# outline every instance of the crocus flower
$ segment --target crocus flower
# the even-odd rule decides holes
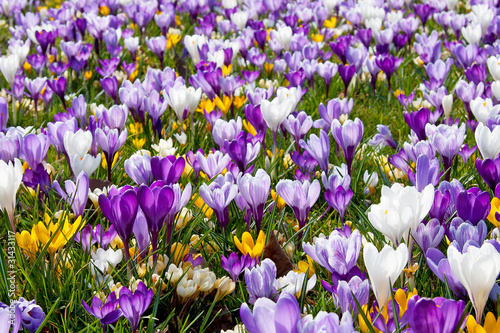
[[[235,197],[237,193],[238,189],[237,185],[233,183],[233,179],[232,174],[228,173],[225,176],[219,175],[210,185],[202,184],[200,188],[200,196],[207,205],[214,210],[220,225],[224,229],[229,222],[229,213],[228,206]]]
[[[133,332],[135,333],[139,324],[140,318],[150,305],[153,298],[153,289],[147,289],[146,285],[141,281],[138,282],[136,290],[132,293],[128,288],[124,287],[120,289],[119,299],[118,301],[122,312],[124,317],[128,319],[132,327]]]
[[[212,129],[212,136],[215,143],[220,147],[224,147],[224,141],[231,141],[235,139],[240,133],[242,129],[242,121],[241,117],[237,117],[236,121],[233,119],[226,121],[222,119],[218,119],[215,123]]]
[[[197,151],[196,155],[196,159],[199,164],[202,171],[207,174],[210,179],[213,178],[219,174],[226,168],[229,163],[231,159],[229,155],[225,154],[220,151],[215,151],[214,153],[210,153],[206,158],[202,151]]]
[[[500,272],[500,254],[491,243],[485,243],[479,248],[470,245],[463,254],[454,246],[449,246],[447,253],[451,269],[457,278],[463,285],[466,288],[469,298],[474,306],[477,322],[481,322],[483,311],[490,292],[494,285],[497,277]]]
[[[252,333],[274,333],[279,332],[288,333],[297,332],[297,328],[300,317],[300,312],[298,303],[295,297],[288,293],[282,293],[279,299],[276,303],[268,298],[260,298],[255,302],[253,312],[250,309],[246,303],[243,303],[240,309],[240,315],[245,326],[245,329]]]
[[[335,119],[332,122],[332,126],[331,128],[332,134],[336,141],[340,146],[342,148],[348,169],[349,174],[351,174],[351,170],[352,162],[354,157],[355,151],[360,142],[364,132],[364,128],[363,124],[360,119],[357,118],[353,121],[349,119],[342,124],[340,124],[339,120]]]
[[[95,137],[106,158],[107,163],[108,167],[108,181],[112,180],[111,179],[111,171],[115,154],[119,151],[124,144],[127,138],[127,129],[125,129],[120,133],[118,129],[112,129],[102,130],[101,128],[97,128],[95,133]]]
[[[264,259],[260,264],[251,269],[245,268],[245,281],[246,285],[249,295],[249,301],[252,305],[259,299],[264,297],[267,298],[274,298],[277,291],[274,285],[276,278],[276,267],[273,261],[269,259]]]
[[[426,108],[420,108],[419,110],[408,113],[406,110],[404,113],[404,118],[410,129],[414,131],[417,136],[419,140],[426,140],[426,134],[425,129],[426,125],[429,121],[430,115],[430,110]]]
[[[318,180],[315,180],[311,183],[307,180],[302,183],[300,181],[284,180],[280,180],[277,186],[276,190],[279,196],[293,209],[299,225],[299,228],[303,228],[306,224],[309,211],[318,199],[321,190],[321,186]]]
[[[45,319],[45,314],[43,310],[40,306],[35,303],[35,300],[29,301],[26,300],[22,297],[20,297],[16,307],[19,308],[21,315],[21,321],[23,328],[28,330],[30,333],[34,333],[38,330]]]
[[[117,321],[122,315],[122,311],[117,308],[118,302],[115,292],[111,292],[107,297],[104,304],[98,296],[94,296],[90,307],[83,299],[82,304],[86,311],[93,316],[99,320],[104,330],[106,330],[106,325],[111,324]]]
[[[321,311],[316,314],[315,318],[310,314],[302,318],[299,323],[298,328],[298,332],[304,333],[327,332],[339,332],[354,333],[355,331],[351,314],[349,311],[344,311],[340,320],[339,317],[336,313],[328,313],[324,311]]]
[[[493,159],[497,158],[500,152],[500,126],[497,126],[491,130],[486,126],[481,123],[479,123],[475,131],[475,135],[476,143],[480,152],[484,159]]]
[[[355,230],[347,237],[339,232],[338,230],[334,230],[329,236],[328,238],[317,238],[314,245],[307,243],[302,243],[304,252],[320,265],[325,268],[338,280],[344,280],[350,271],[355,267],[361,248],[361,235],[358,230]]]
[[[20,310],[18,306],[16,306],[13,314],[6,304],[0,303],[0,332],[7,332],[11,331],[13,333],[17,333],[21,327],[21,319],[22,319]],[[12,331],[10,330],[12,325]],[[15,316],[13,317],[10,316]]]
[[[377,134],[376,134],[370,139],[369,144],[375,146],[379,145],[383,145],[391,147],[391,148],[395,149],[397,148],[397,144],[393,137],[389,127],[379,124],[377,126]]]
[[[151,235],[151,239],[153,248],[153,262],[156,262],[156,254],[158,239],[158,235],[172,206],[174,199],[174,193],[172,189],[166,185],[162,186],[161,182],[153,183],[151,187],[144,185],[140,186],[137,193],[137,201],[146,218]]]
[[[152,175],[156,180],[160,180],[167,184],[172,184],[177,183],[181,176],[184,170],[185,166],[185,159],[182,157],[177,158],[173,155],[169,155],[163,158],[156,156],[151,159],[151,171]]]
[[[128,176],[138,185],[144,184],[149,186],[153,179],[151,168],[151,155],[145,154],[135,153],[128,159],[124,163],[124,168]]]
[[[234,282],[237,282],[239,275],[243,272],[245,268],[251,268],[255,267],[256,259],[247,254],[240,257],[235,253],[231,253],[228,259],[223,254],[221,257],[221,265],[223,269],[227,271],[230,275]]]
[[[445,171],[452,166],[453,159],[460,149],[464,141],[466,127],[464,123],[459,127],[455,125],[450,126],[443,124],[436,126],[428,123],[425,127],[426,134],[431,144],[436,147],[442,158]],[[449,172],[446,173],[447,180],[449,180]]]
[[[66,103],[64,97],[66,89],[67,81],[65,77],[64,76],[60,76],[52,80],[48,80],[47,83],[48,87],[57,95],[58,95],[62,102],[65,109],[66,109]]]
[[[488,312],[485,317],[485,321],[483,326],[482,327],[480,323],[478,324],[475,319],[471,314],[467,318],[466,324],[468,332],[473,332],[478,331],[490,333],[490,332],[494,332],[500,329],[500,322],[492,312]]]
[[[456,217],[450,223],[448,229],[448,238],[457,249],[461,251],[466,250],[466,247],[472,245],[478,247],[485,241],[487,234],[487,229],[485,221],[480,221],[477,225],[473,225],[470,221],[463,221],[460,217]]]
[[[302,139],[298,142],[302,148],[308,151],[308,152],[318,163],[322,171],[328,172],[329,157],[330,151],[330,145],[328,132],[321,130],[319,139],[315,134],[311,134],[307,143]]]
[[[400,275],[408,260],[408,247],[404,244],[400,244],[396,251],[390,245],[385,245],[382,251],[378,252],[377,248],[371,243],[367,243],[364,247],[363,257],[370,279],[373,291],[377,300],[377,304],[386,304],[391,295],[390,290]]]
[[[431,219],[427,224],[421,223],[418,225],[417,229],[412,232],[413,237],[424,254],[426,253],[429,248],[436,248],[440,243],[444,235],[445,230],[438,219]]]
[[[467,220],[476,226],[478,222],[485,219],[488,215],[490,210],[490,197],[487,191],[481,192],[479,188],[475,187],[470,189],[466,191],[462,191],[458,194],[457,199],[457,213],[463,220]]]
[[[264,231],[260,230],[257,238],[255,243],[250,233],[246,231],[242,234],[241,243],[237,236],[234,236],[234,242],[238,249],[245,255],[249,255],[250,257],[255,259],[260,257],[264,248],[266,241],[266,237]]]
[[[41,221],[33,227],[38,240],[42,245],[43,247],[47,246],[47,251],[53,260],[55,253],[61,249],[74,235],[80,228],[82,224],[82,219],[80,215],[71,225],[67,215],[63,218],[61,214],[57,223],[52,222],[50,217],[46,213],[45,218],[45,223]],[[60,221],[64,218],[64,222]]]
[[[118,104],[118,81],[116,77],[114,76],[109,76],[99,80],[102,88],[106,94],[112,98],[115,104]]]
[[[333,299],[336,307],[340,307],[343,313],[347,311],[355,316],[358,312],[358,309],[354,297],[361,307],[369,302],[369,279],[361,279],[359,276],[355,275],[348,281],[339,281],[337,285],[331,286],[323,281],[322,282],[323,287],[328,291],[332,293]]]
[[[250,172],[253,170],[253,166],[247,169],[247,167],[250,163],[256,159],[260,151],[261,145],[258,141],[254,143],[247,141],[246,137],[243,130],[235,139],[229,142],[227,141],[224,142],[224,146],[225,150],[237,166],[240,172],[247,173],[245,172]]]
[[[16,194],[22,181],[23,175],[22,163],[16,158],[13,164],[10,160],[7,164],[4,160],[0,160],[0,209],[6,209],[11,225],[13,231],[15,232],[14,216],[14,212],[16,199]]]
[[[457,277],[453,272],[450,266],[450,262],[446,256],[436,248],[429,248],[426,254],[426,260],[429,267],[433,272],[443,283],[447,283],[453,293],[459,297],[463,298],[467,293],[467,291]]]
[[[408,321],[410,328],[406,331],[410,333],[438,332],[449,333],[454,332],[457,327],[462,328],[465,324],[465,320],[461,321],[462,315],[465,309],[465,302],[446,299],[442,297],[437,297],[433,299],[427,298],[422,298],[416,295],[408,300],[407,309],[405,313],[409,316]]]
[[[138,205],[136,192],[131,189],[125,189],[120,193],[112,194],[110,198],[103,194],[99,195],[99,205],[104,215],[115,228],[117,232],[124,244],[125,254],[127,262],[129,262],[129,276],[131,273],[129,246],[129,242],[132,234],[134,223],[136,218]]]
[[[249,205],[256,224],[258,232],[260,230],[261,224],[264,212],[265,204],[269,194],[271,180],[268,174],[263,169],[259,169],[254,176],[248,174],[238,177],[237,183],[241,195],[248,205]]]
[[[10,56],[0,58],[0,70],[11,88],[12,89],[15,77],[20,67],[19,61],[19,57],[15,54],[11,54]]]
[[[50,145],[50,140],[46,135],[42,134],[35,135],[37,134],[29,133],[31,134],[26,135],[23,141],[22,149],[24,157],[30,168],[35,169],[46,157],[47,152]]]
[[[77,217],[83,215],[86,203],[88,199],[89,185],[89,177],[85,171],[81,171],[76,178],[76,183],[70,180],[65,180],[65,190],[62,189],[57,180],[54,181],[53,185],[56,190],[59,194],[66,202],[69,205],[71,205],[73,212]]]
[[[163,63],[164,53],[166,48],[167,42],[167,41],[166,37],[162,35],[163,36],[153,37],[152,38],[146,37],[146,40],[145,38],[146,45],[158,58],[160,62],[160,68],[164,69]]]

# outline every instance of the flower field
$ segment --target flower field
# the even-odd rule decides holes
[[[0,15],[0,332],[234,332],[238,333],[387,332],[500,332],[500,286],[497,281],[500,270],[500,4],[498,0],[318,0],[47,0],[2,0]]]

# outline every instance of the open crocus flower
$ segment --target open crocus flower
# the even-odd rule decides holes
[[[6,209],[11,225],[13,231],[15,231],[14,216],[15,202],[16,194],[21,183],[23,177],[23,173],[22,164],[19,159],[16,158],[13,163],[10,161],[7,163],[0,159],[0,209]]]
[[[30,232],[26,230],[24,230],[20,233],[16,233],[16,239],[18,246],[24,250],[32,260],[36,259],[35,255],[38,249],[38,239],[35,232],[35,231],[34,227]]]
[[[257,239],[255,243],[250,233],[245,231],[242,236],[242,240],[240,241],[237,236],[234,236],[234,240],[235,244],[240,251],[245,255],[250,255],[250,257],[255,258],[260,257],[265,245],[266,237],[263,231],[261,230],[258,235]]]
[[[59,225],[63,222],[61,220],[63,215],[60,216],[57,223],[52,223],[50,217],[47,213],[45,216],[45,223],[41,222],[34,226],[35,234],[44,248],[49,243],[47,250],[51,257],[67,243],[80,228],[84,224],[80,216],[75,220],[73,224],[69,223],[67,214],[65,217],[62,227]]]
[[[468,332],[480,332],[491,333],[500,332],[500,321],[492,312],[488,312],[485,318],[484,326],[482,326],[476,322],[475,318],[471,315],[468,316],[466,324]]]

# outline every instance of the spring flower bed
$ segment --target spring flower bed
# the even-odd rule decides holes
[[[45,1],[3,0],[0,13],[0,332],[325,332],[500,332],[498,310],[500,259],[500,18],[497,0],[346,0],[176,0],[98,0]]]

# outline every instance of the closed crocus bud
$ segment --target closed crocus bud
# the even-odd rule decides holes
[[[478,44],[481,39],[482,32],[481,27],[481,25],[477,23],[472,23],[467,26],[462,28],[461,31],[463,37],[467,42],[469,44]]]
[[[496,126],[492,131],[488,127],[481,123],[479,123],[476,129],[475,134],[476,143],[484,159],[495,159],[500,152],[500,126]]]
[[[445,117],[449,117],[451,113],[452,109],[453,99],[453,94],[445,95],[442,101],[442,105],[445,116]]]
[[[293,101],[289,99],[286,99],[281,102],[277,97],[271,102],[267,100],[262,100],[261,105],[261,110],[262,116],[268,126],[271,130],[273,134],[277,133],[278,129],[281,124],[288,116],[292,111],[293,105]]]
[[[22,182],[23,174],[22,164],[19,159],[16,158],[13,163],[9,160],[8,164],[2,160],[0,160],[0,209],[6,209],[11,225],[13,231],[15,231],[14,218],[15,201],[16,194],[21,183]]]
[[[239,30],[243,30],[245,27],[249,17],[249,13],[244,11],[239,11],[232,14],[231,15],[231,21],[234,25],[238,27]]]
[[[391,289],[401,273],[408,260],[408,250],[406,244],[400,244],[395,251],[391,246],[387,245],[379,252],[375,246],[371,243],[367,243],[364,247],[364,252],[363,256],[374,294],[380,307],[385,306],[391,295]]]
[[[0,58],[0,70],[3,74],[10,87],[12,88],[14,81],[16,75],[20,67],[19,61],[19,57],[15,54],[11,54],[10,56]]]
[[[500,80],[500,60],[498,57],[492,56],[488,58],[487,62],[488,68],[490,72],[494,79],[495,80]]]
[[[207,41],[206,37],[202,35],[195,35],[191,36],[187,35],[184,38],[184,45],[189,53],[194,63],[197,64],[200,62],[200,58],[199,51],[202,47]]]
[[[447,253],[451,269],[458,279],[463,285],[467,291],[469,297],[474,306],[477,322],[481,322],[482,318],[482,314],[490,292],[495,284],[496,278],[500,272],[500,254],[491,243],[485,243],[480,248],[473,246],[468,246],[467,250],[462,253],[453,245],[449,246]]]
[[[499,80],[492,82],[491,86],[491,90],[493,94],[497,100],[500,100],[500,80]]]
[[[64,147],[66,154],[70,157],[76,155],[82,159],[88,152],[92,144],[93,140],[92,134],[90,131],[86,131],[79,129],[76,133],[70,132],[72,131],[67,131],[64,135]]]

